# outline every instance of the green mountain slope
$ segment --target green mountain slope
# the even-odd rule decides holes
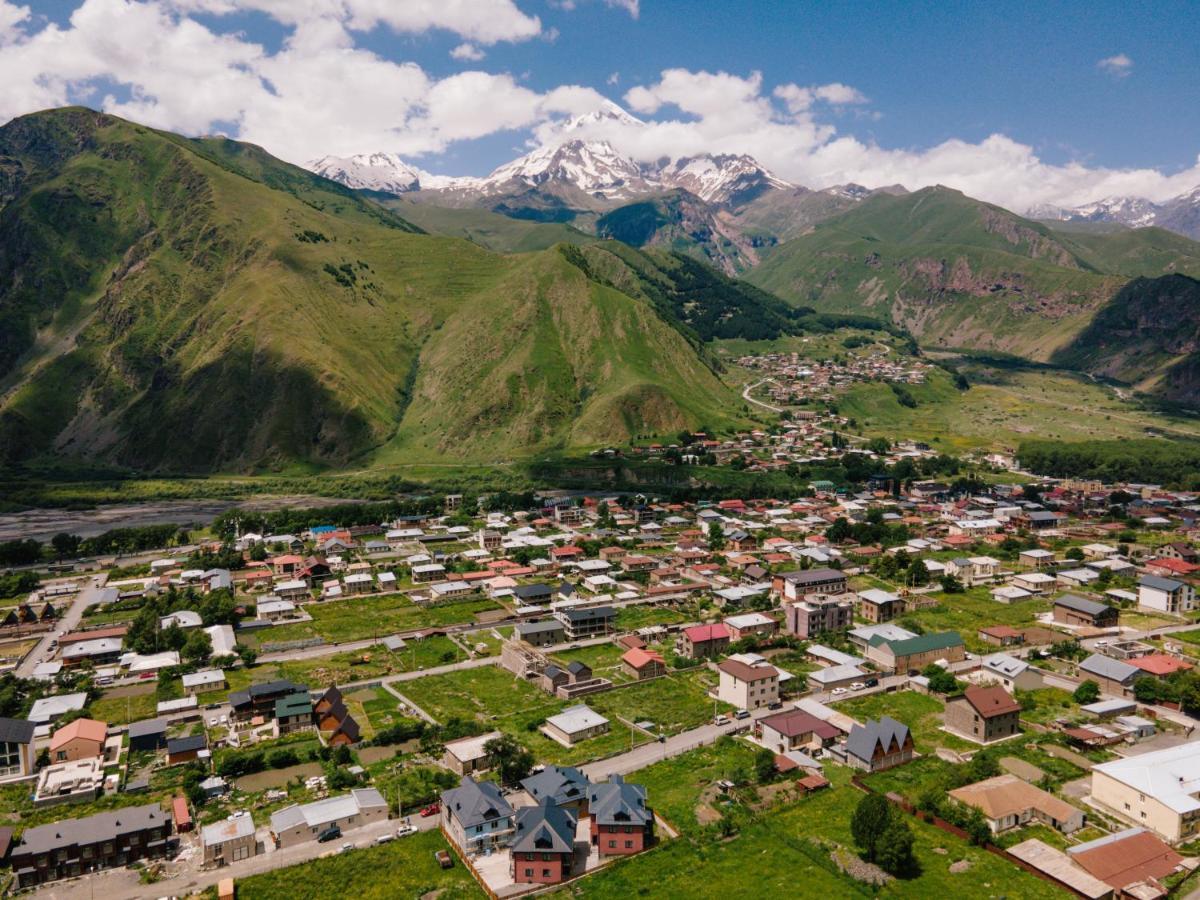
[[[811,232],[777,247],[761,266],[747,274],[747,280],[790,301],[824,310],[872,315],[908,329],[928,344],[996,349],[1043,361],[1070,342],[1091,320],[1096,311],[1134,274],[1160,274],[1173,265],[1178,271],[1195,271],[1197,244],[1162,233],[1144,236],[1062,233],[947,188],[935,187],[900,196],[875,195],[846,213],[816,225]]]
[[[429,235],[369,200],[244,145],[222,140],[190,141],[86,110],[68,109],[27,116],[0,128],[0,162],[6,198],[0,210],[0,457],[9,462],[50,454],[128,465],[143,470],[206,471],[293,465],[342,465],[387,447],[461,458],[621,441],[632,435],[718,423],[732,395],[680,330],[648,301],[592,280],[561,248],[509,258],[466,241]]]
[[[463,207],[439,207],[427,202],[418,202],[390,195],[379,194],[375,199],[382,205],[428,232],[453,237],[462,237],[496,252],[528,252],[547,249],[559,243],[583,244],[596,242],[598,238],[566,224],[537,222],[511,218],[486,209]]]
[[[1054,356],[1055,363],[1128,383],[1139,391],[1172,403],[1200,409],[1200,281],[1183,275],[1171,275],[1158,278],[1136,278],[1128,284],[1100,310],[1092,321],[1069,345]]]

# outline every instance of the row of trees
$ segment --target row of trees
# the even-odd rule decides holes
[[[174,524],[163,524],[114,529],[93,537],[84,537],[64,532],[57,534],[46,545],[34,539],[12,540],[0,543],[0,566],[34,565],[45,561],[114,554],[127,554],[168,547],[188,542],[188,532]]]

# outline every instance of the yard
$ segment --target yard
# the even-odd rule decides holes
[[[680,673],[590,696],[586,700],[590,706],[615,721],[619,717],[631,722],[649,721],[654,723],[658,732],[672,734],[702,725],[714,717],[714,710],[726,711],[732,708],[726,703],[715,703],[706,692],[711,673],[706,669]]]
[[[516,737],[530,748],[541,763],[574,764],[608,755],[646,741],[646,736],[611,718],[611,731],[567,748],[544,736],[538,729],[545,719],[570,705],[513,676],[497,666],[488,666],[417,679],[402,686],[402,693],[428,713],[443,723],[452,717],[477,722],[484,728],[499,730]],[[594,695],[580,700],[588,704],[604,695]]]
[[[941,730],[944,708],[942,702],[935,697],[910,691],[902,691],[894,693],[881,693],[850,699],[836,704],[837,710],[862,722],[888,715],[908,726],[912,733],[916,750],[922,754],[932,754],[938,746],[957,751],[975,749],[978,745]]]
[[[86,715],[110,725],[120,725],[156,717],[157,701],[155,682],[142,685],[135,685],[117,688],[106,692],[88,706]]]
[[[619,608],[617,612],[616,626],[619,631],[631,631],[650,626],[679,624],[687,620],[687,615],[671,607],[644,605],[634,605]]]
[[[1026,627],[1038,624],[1036,616],[1051,609],[1050,600],[1030,598],[1011,604],[1001,604],[991,599],[989,587],[978,586],[957,594],[938,593],[933,595],[939,601],[937,606],[911,611],[898,618],[896,624],[904,626],[914,622],[925,632],[957,631],[961,635],[968,650],[977,653],[994,653],[997,648],[980,640],[977,633],[980,628],[996,625],[1006,625],[1016,628]]]
[[[752,753],[741,744],[730,750],[724,743],[652,766],[630,776],[630,780],[647,785],[650,802],[685,833],[686,839],[668,842],[651,852],[608,867],[568,888],[572,896],[601,900],[634,896],[750,898],[777,896],[949,897],[968,896],[1059,898],[1059,890],[985,851],[970,846],[913,818],[908,817],[922,874],[910,880],[893,880],[880,889],[872,889],[839,871],[831,856],[836,844],[847,855],[853,845],[848,822],[862,794],[849,785],[849,770],[829,765],[826,772],[834,786],[816,794],[772,807],[769,815],[755,815],[735,800],[725,811],[732,827],[704,829],[690,813],[712,781],[751,768]],[[966,860],[968,871],[956,874],[950,866]]]
[[[488,598],[472,598],[437,606],[421,607],[404,595],[391,595],[309,603],[305,607],[313,621],[279,625],[258,633],[258,642],[262,644],[301,640],[321,637],[332,644],[372,637],[383,637],[393,633],[476,621],[476,615],[504,608]]]
[[[417,834],[385,844],[316,859],[309,862],[238,880],[237,891],[240,900],[321,900],[331,897],[354,897],[358,900],[383,900],[398,897],[436,896],[441,900],[459,900],[484,896],[467,869],[459,861],[450,869],[441,870],[434,858],[435,851],[449,848],[438,830]],[[205,897],[216,898],[215,888],[210,888]]]

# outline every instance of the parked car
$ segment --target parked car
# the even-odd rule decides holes
[[[326,829],[319,834],[317,839],[319,843],[323,843],[338,839],[343,835],[339,826],[334,825]]]
[[[717,726],[721,726],[729,724],[730,720],[727,716],[723,714],[719,714],[713,719],[713,724]]]
[[[777,700],[767,705],[769,710],[775,710],[782,709],[784,705],[782,701]]]
[[[734,714],[734,718],[739,720],[743,720],[750,717],[751,715],[749,711],[745,709],[738,709]]]
[[[341,845],[339,852],[344,853],[355,849],[355,845],[351,842],[346,842]]]
[[[208,721],[209,727],[214,728],[218,726],[219,721],[217,717],[210,717]]]
[[[438,803],[434,803],[427,807],[426,807],[420,811],[420,816],[425,817],[429,817],[438,814],[440,810],[440,807]]]
[[[397,837],[405,837],[419,832],[416,826],[410,824],[406,824],[397,829],[396,834]]]
[[[380,845],[395,840],[397,835],[390,833],[385,833],[378,836],[375,840],[375,844]]]
[[[441,868],[448,869],[453,866],[453,859],[448,851],[443,849],[434,852],[435,859]]]
[[[831,690],[831,694],[835,696],[839,696],[847,694],[847,689],[842,687],[837,687]]]
[[[855,682],[850,685],[850,689],[853,691],[860,691],[866,689],[866,684],[862,682]]]
[[[875,687],[879,685],[879,679],[875,677],[870,677],[865,682],[866,687]]]

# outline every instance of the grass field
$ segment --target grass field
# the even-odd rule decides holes
[[[237,890],[240,900],[324,900],[331,897],[354,897],[358,900],[389,900],[400,897],[415,898],[432,894],[442,900],[460,900],[485,897],[465,867],[458,863],[450,869],[442,870],[433,858],[437,850],[448,849],[448,845],[438,830],[416,834],[390,843],[317,859],[306,863],[238,880]],[[215,900],[216,892],[214,887],[204,895]]]
[[[993,625],[1007,625],[1018,628],[1037,624],[1036,614],[1048,611],[1051,607],[1051,601],[1033,598],[1010,604],[1001,604],[991,599],[989,587],[979,586],[958,594],[934,594],[939,601],[937,606],[908,612],[898,619],[898,624],[916,623],[926,632],[958,631],[969,651],[980,653],[995,652],[996,647],[979,640],[978,629]]]
[[[634,731],[610,716],[612,730],[569,748],[561,745],[536,730],[543,721],[570,705],[513,676],[499,667],[488,666],[421,678],[402,686],[402,693],[439,721],[444,722],[453,717],[480,723],[483,727],[499,730],[516,737],[530,748],[540,762],[571,764],[605,756],[647,740],[644,734]],[[595,697],[588,697],[580,701],[590,703]],[[626,690],[638,691],[641,686]]]
[[[687,616],[677,610],[667,607],[644,605],[637,605],[619,608],[617,614],[617,630],[622,631],[628,631],[650,626],[678,624],[687,620]]]
[[[87,706],[87,716],[114,725],[126,724],[144,719],[154,718],[157,710],[157,700],[154,682],[146,685],[141,685],[109,691]]]
[[[1169,636],[1173,639],[1177,639],[1189,644],[1200,645],[1200,629],[1174,633]]]
[[[476,614],[503,608],[487,598],[475,598],[433,607],[420,607],[403,594],[308,604],[306,608],[313,621],[280,625],[262,631],[258,643],[291,641],[319,637],[333,643],[337,643],[423,628],[474,622]]]
[[[631,776],[631,780],[647,785],[650,802],[683,832],[683,838],[665,843],[650,853],[615,864],[577,883],[561,894],[601,900],[634,896],[750,898],[781,896],[830,897],[996,897],[1061,898],[1058,890],[979,848],[975,848],[910,817],[921,874],[912,880],[892,881],[880,889],[870,889],[838,871],[830,856],[832,846],[853,847],[848,822],[862,794],[850,786],[848,769],[830,766],[825,773],[834,785],[829,789],[754,816],[740,803],[718,806],[735,825],[734,834],[724,839],[719,831],[704,828],[693,814],[703,792],[714,780],[750,769],[753,752],[744,745],[729,747],[723,743],[651,766]],[[961,875],[950,872],[950,865],[961,860],[969,861],[969,870]]]
[[[837,704],[837,710],[862,722],[888,715],[907,725],[912,733],[917,752],[930,755],[938,746],[953,750],[963,750],[977,748],[976,744],[941,730],[944,708],[942,703],[934,697],[910,691],[903,691],[895,693],[883,693],[850,699]]]
[[[702,725],[714,716],[714,703],[705,693],[712,679],[709,671],[704,669],[675,674],[643,683],[590,696],[586,700],[590,706],[611,719],[619,717],[631,722],[649,721],[654,723],[658,732],[672,734]],[[715,707],[722,711],[732,709],[727,703],[716,703]]]

